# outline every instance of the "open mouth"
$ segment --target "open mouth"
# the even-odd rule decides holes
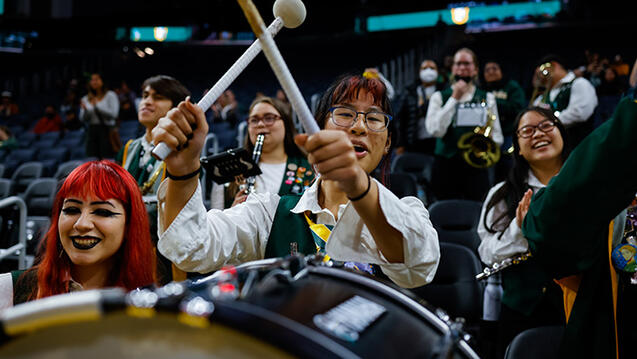
[[[357,157],[360,157],[358,158],[365,156],[368,152],[368,150],[365,144],[357,141],[352,141],[354,150],[355,150]]]
[[[90,249],[94,247],[100,242],[101,242],[101,239],[94,237],[83,237],[75,236],[70,238],[72,242],[75,249],[86,250]]]
[[[536,149],[548,146],[551,143],[548,141],[540,141],[536,143],[531,147],[534,149]]]

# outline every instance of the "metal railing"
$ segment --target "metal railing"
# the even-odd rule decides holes
[[[18,243],[6,249],[0,249],[0,261],[8,257],[18,255],[18,269],[22,270],[27,268],[26,243],[26,226],[27,208],[25,202],[19,197],[13,196],[0,200],[0,208],[7,207],[13,205],[17,205],[19,209],[19,222],[18,226],[19,230],[18,237]]]

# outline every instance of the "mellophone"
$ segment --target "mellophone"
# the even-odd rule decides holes
[[[18,305],[1,313],[0,357],[41,358],[92,358],[96,357],[119,358],[188,358],[229,357],[280,358],[297,357],[320,358],[398,357],[405,358],[477,358],[456,322],[451,322],[444,312],[418,300],[409,292],[370,276],[334,266],[331,261],[325,262],[320,254],[306,257],[294,256],[250,262],[234,267],[227,267],[203,279],[181,282],[174,282],[158,288],[141,288],[127,293],[118,289],[94,290],[60,295]]]

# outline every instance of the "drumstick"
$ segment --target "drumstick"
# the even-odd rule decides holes
[[[313,134],[319,131],[319,127],[313,117],[310,110],[305,101],[286,64],[270,33],[266,29],[263,21],[255,6],[251,0],[237,0],[239,3],[253,31],[261,43],[263,52],[288,98],[294,110],[298,115],[305,130],[309,134]]]
[[[261,51],[261,42],[257,39],[251,45],[231,67],[214,85],[197,104],[204,112],[208,110],[214,102],[230,85]],[[306,13],[305,8],[301,0],[277,0],[273,7],[275,19],[267,29],[271,38],[277,34],[283,26],[290,28],[295,28],[301,25],[305,18]],[[160,160],[164,160],[172,151],[165,143],[161,142],[152,150],[152,155]]]

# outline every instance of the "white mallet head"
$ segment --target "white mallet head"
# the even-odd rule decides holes
[[[304,22],[306,15],[306,8],[301,0],[276,0],[273,6],[273,11],[275,18],[280,17],[283,21],[284,26],[287,28],[295,28],[299,26]]]

